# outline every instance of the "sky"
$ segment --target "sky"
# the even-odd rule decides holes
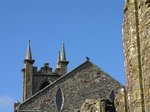
[[[1,51],[0,60],[0,71],[1,69],[0,78],[0,112],[13,112],[13,103],[17,101],[22,102],[22,75],[21,70],[24,66],[23,61],[25,59],[27,44],[27,40],[31,40],[32,58],[36,60],[34,66],[37,66],[39,68],[43,66],[45,62],[49,62],[50,66],[54,69],[56,66],[58,52],[61,48],[62,41],[66,42],[65,43],[65,47],[66,51],[67,59],[69,61],[68,70],[69,71],[76,67],[85,61],[87,55],[90,59],[90,60],[121,83],[125,85],[124,59],[123,55],[122,34],[123,11],[124,1],[122,0],[80,0],[0,0],[0,53]]]

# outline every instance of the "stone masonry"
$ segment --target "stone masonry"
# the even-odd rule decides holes
[[[150,112],[150,0],[126,0],[126,5],[124,9],[125,17],[124,15],[123,30],[123,39],[124,49],[125,63],[127,82],[127,95],[128,111],[131,112]]]

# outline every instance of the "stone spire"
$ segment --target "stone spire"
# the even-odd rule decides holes
[[[28,46],[26,56],[26,60],[32,60],[31,48],[30,45],[30,40],[28,40]]]
[[[60,68],[60,65],[61,55],[59,50],[58,55],[57,64],[57,68]]]
[[[61,57],[61,61],[66,61],[66,57],[65,50],[64,42],[62,42],[62,48]]]
[[[23,75],[23,101],[27,100],[29,98],[33,95],[33,84],[32,86],[33,82],[33,73],[34,69],[33,65],[35,61],[35,60],[32,59],[32,57],[30,45],[30,39],[28,42],[28,46],[26,54],[26,57],[24,61],[24,68],[22,69]]]
[[[66,73],[67,73],[67,66],[69,62],[69,61],[66,60],[66,56],[65,52],[64,41],[62,44],[62,49],[59,63],[58,63],[60,71],[61,76],[62,75]]]

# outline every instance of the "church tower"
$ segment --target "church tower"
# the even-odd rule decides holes
[[[124,15],[123,32],[123,42],[124,48],[125,66],[126,70],[127,86],[127,91],[128,111],[131,112],[150,112],[150,0],[126,0],[126,5],[124,9],[125,17]]]
[[[23,74],[23,102],[32,96],[32,92],[33,84],[32,85],[33,79],[33,68],[34,60],[32,58],[31,50],[30,43],[30,39],[28,42],[28,46],[26,54],[26,58],[24,60],[24,69],[22,70]]]

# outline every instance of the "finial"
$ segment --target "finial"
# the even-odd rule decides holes
[[[28,46],[30,44],[30,40],[28,40]]]
[[[61,61],[66,61],[66,60],[65,47],[64,42],[62,42],[62,48],[61,57]]]
[[[57,68],[60,68],[60,64],[59,63],[61,59],[61,55],[59,50],[58,55],[57,64]]]
[[[30,40],[28,40],[28,46],[26,56],[27,61],[28,60],[32,60],[32,57],[30,44]]]

